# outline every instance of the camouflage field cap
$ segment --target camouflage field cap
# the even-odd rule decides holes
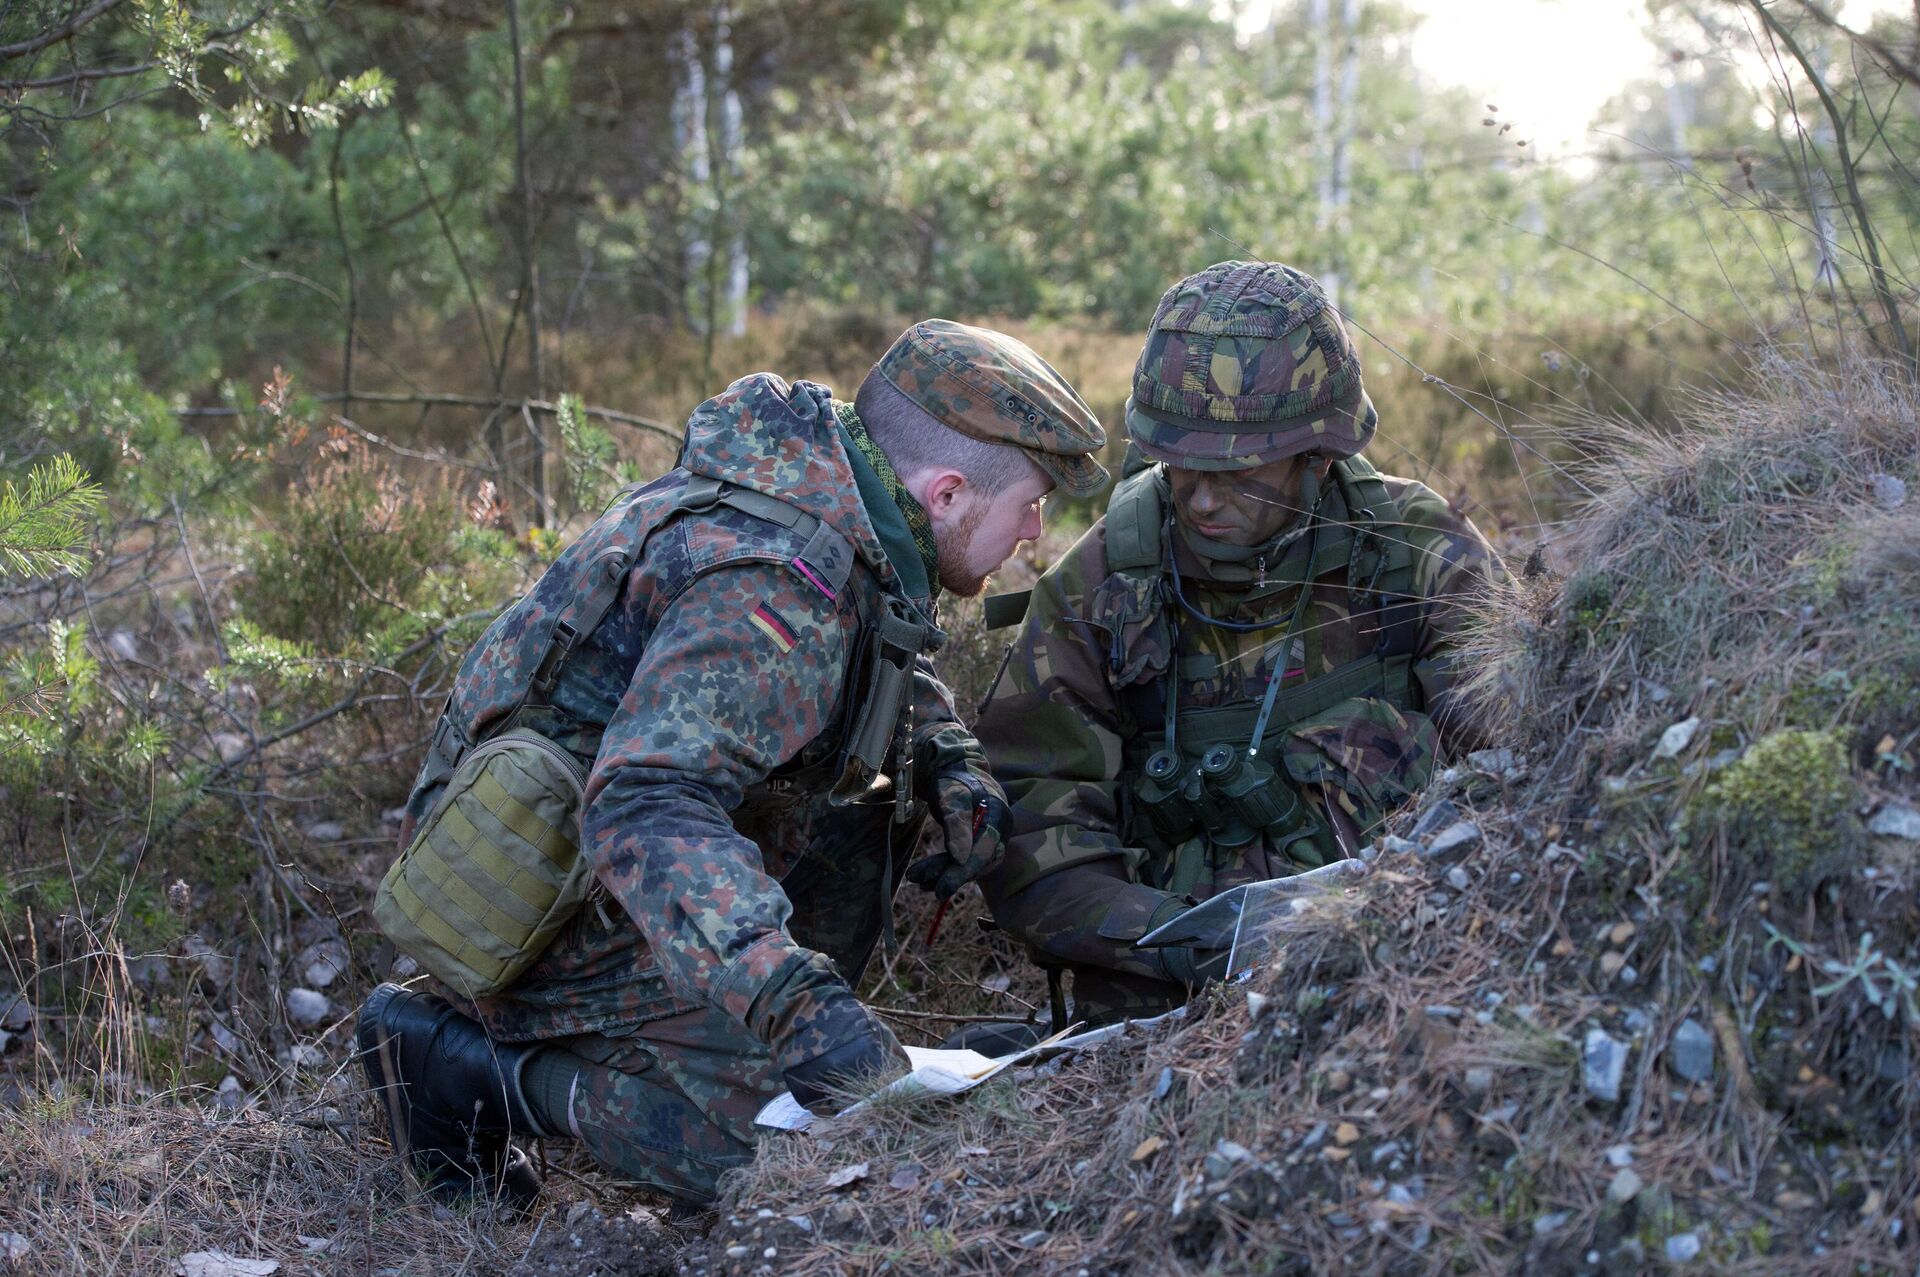
[[[1231,261],[1217,264],[1179,282],[1161,299],[1136,366],[1125,420],[1133,441],[1150,457],[1180,468],[1203,470],[1247,469],[1311,451],[1333,459],[1356,455],[1373,438],[1378,418],[1362,387],[1360,362],[1344,327],[1317,281],[1285,265]]]
[[[917,323],[898,338],[876,364],[876,372],[944,424],[975,439],[1016,445],[1067,494],[1085,496],[1097,493],[1107,481],[1107,472],[1091,455],[1105,443],[1105,435],[1095,416],[1063,376],[1025,344],[1004,334],[947,320],[933,319]]]

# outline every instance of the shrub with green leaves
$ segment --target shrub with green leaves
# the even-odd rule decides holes
[[[470,520],[460,493],[445,480],[409,479],[357,441],[335,435],[320,447],[318,458],[292,490],[272,529],[253,541],[244,555],[246,571],[234,590],[246,627],[232,631],[236,647],[259,657],[262,668],[289,671],[301,662],[330,661],[385,663],[400,659],[429,632],[448,625],[470,636],[514,595],[521,567],[507,536]]]

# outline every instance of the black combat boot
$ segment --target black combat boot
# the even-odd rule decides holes
[[[476,1195],[497,1196],[518,1209],[531,1205],[542,1181],[524,1152],[510,1142],[510,1135],[551,1135],[533,1116],[521,1088],[521,1070],[538,1046],[495,1043],[477,1023],[440,998],[389,983],[380,985],[360,1008],[355,1040],[371,1086],[385,1107],[395,1149],[407,1155],[422,1184],[443,1200],[454,1201]]]

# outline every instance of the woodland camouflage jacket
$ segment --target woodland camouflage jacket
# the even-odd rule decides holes
[[[701,405],[690,418],[681,466],[619,503],[573,544],[530,593],[491,626],[460,667],[450,712],[477,739],[511,713],[542,649],[542,620],[565,608],[580,567],[624,537],[645,544],[604,621],[573,650],[543,707],[520,718],[590,762],[582,846],[598,882],[586,906],[515,984],[476,1007],[490,1033],[504,1040],[620,1031],[700,1005],[721,1009],[789,1064],[808,1057],[807,1017],[820,992],[856,977],[879,933],[883,901],[914,838],[887,834],[891,804],[831,806],[821,797],[837,776],[849,671],[863,623],[901,579],[887,553],[914,554],[897,509],[869,510],[858,493],[854,465],[838,434],[827,389],[755,374]],[[675,513],[692,476],[712,476],[800,507],[842,534],[858,561],[838,591],[794,565],[804,541],[796,532],[725,506]],[[910,698],[916,758],[959,759],[984,774],[978,743],[956,721],[950,696],[922,659]],[[440,789],[424,772],[408,804],[402,847]]]
[[[1151,851],[1128,822],[1129,768],[1138,766],[1140,739],[1164,728],[1143,718],[1141,692],[1175,671],[1177,703],[1183,713],[1259,699],[1281,655],[1270,650],[1292,616],[1299,588],[1271,582],[1288,574],[1298,581],[1309,542],[1295,539],[1271,569],[1203,562],[1170,531],[1187,599],[1211,617],[1271,624],[1244,635],[1183,623],[1173,653],[1168,575],[1119,573],[1108,565],[1108,519],[1101,519],[1041,578],[996,690],[975,727],[1014,810],[1014,831],[1004,862],[983,884],[999,924],[1049,962],[1165,980],[1170,973],[1152,953],[1129,943],[1188,904],[1243,882],[1288,874],[1302,868],[1263,838],[1224,854],[1201,837]],[[1416,604],[1409,705],[1398,707],[1379,697],[1346,698],[1290,724],[1276,716],[1270,754],[1311,809],[1333,813],[1347,845],[1425,784],[1444,734],[1452,745],[1465,744],[1471,728],[1455,709],[1454,651],[1466,618],[1459,604],[1502,570],[1480,532],[1427,486],[1384,476],[1386,494],[1399,515],[1381,532],[1407,539],[1414,552],[1409,590]],[[1285,691],[1302,686],[1376,650],[1373,616],[1357,609],[1344,563],[1314,576],[1311,601],[1284,661]],[[1342,493],[1334,488],[1321,508],[1322,524],[1338,527],[1350,518]]]

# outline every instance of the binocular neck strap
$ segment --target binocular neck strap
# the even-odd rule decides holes
[[[1255,722],[1248,748],[1248,757],[1257,757],[1282,684],[1295,638],[1299,635],[1311,596],[1313,583],[1310,569],[1299,586],[1299,593],[1286,629],[1278,643],[1278,657],[1270,663],[1268,682],[1259,714]],[[1307,561],[1311,565],[1317,548],[1319,525],[1317,519],[1309,536]],[[1306,483],[1313,483],[1310,471]]]

